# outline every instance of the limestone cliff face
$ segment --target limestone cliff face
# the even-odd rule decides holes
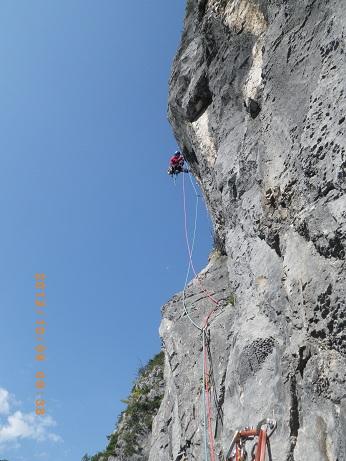
[[[218,459],[223,460],[236,428],[256,424],[262,417],[274,417],[279,423],[272,441],[273,459],[283,461],[323,460],[346,461],[346,345],[345,316],[346,158],[345,154],[346,62],[345,50],[346,6],[343,0],[188,0],[182,41],[174,62],[170,84],[169,117],[177,139],[203,191],[214,225],[217,250],[199,279],[221,300],[221,308],[209,327],[210,352],[212,367],[213,421]],[[201,335],[185,316],[180,293],[164,307],[161,330],[166,357],[164,399],[154,423],[149,461],[203,460],[201,394],[202,384]],[[186,290],[186,303],[196,321],[200,323],[212,306],[195,279]]]

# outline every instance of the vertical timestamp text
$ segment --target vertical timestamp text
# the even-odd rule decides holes
[[[37,370],[35,376],[35,386],[36,390],[35,407],[35,411],[36,415],[44,415],[46,410],[45,407],[44,391],[46,384],[46,376],[44,364],[46,357],[46,306],[46,275],[43,273],[35,273],[35,300],[36,320],[35,325],[36,343],[35,347],[36,355],[35,357],[37,365]]]

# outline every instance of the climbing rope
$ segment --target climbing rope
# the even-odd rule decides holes
[[[204,350],[203,361],[204,366],[205,386],[205,391],[207,403],[208,427],[209,438],[210,444],[210,449],[211,461],[215,461],[215,457],[214,438],[212,428],[212,412],[210,395],[209,384],[209,375],[207,355],[206,340],[206,332],[204,328],[203,333],[203,341],[204,345],[203,350]]]
[[[206,391],[205,393],[206,386],[205,367],[205,363],[204,358],[202,362],[203,364],[202,374],[203,386],[203,391],[202,389],[203,397],[203,414],[204,442],[204,457],[205,461],[208,461],[208,437],[206,427],[207,429],[207,424],[206,403]],[[202,330],[202,334],[203,338],[202,340],[203,344],[203,358],[205,355],[205,332],[206,331]]]
[[[191,267],[196,278],[201,287],[203,292],[205,292],[207,296],[215,305],[219,306],[219,301],[213,298],[211,294],[203,285],[199,278],[194,265],[192,257],[192,253],[188,235],[187,214],[186,200],[185,183],[185,176],[183,176],[183,182],[182,180],[183,188],[183,200],[184,216],[185,236],[188,253],[189,259],[189,269]],[[214,309],[208,313],[208,315],[204,324],[204,328],[206,326],[209,319]],[[198,199],[198,194],[196,194],[196,199],[197,197],[196,204]],[[196,229],[194,229],[194,234],[195,236]],[[203,329],[200,326],[199,329]]]
[[[184,217],[185,236],[189,259],[188,267],[186,275],[183,293],[183,301],[184,311],[190,322],[202,333],[202,356],[203,368],[202,372],[203,386],[203,417],[204,439],[204,457],[205,461],[209,461],[208,452],[208,438],[209,442],[210,461],[215,461],[215,442],[212,427],[212,408],[210,382],[210,378],[211,374],[208,368],[208,357],[212,368],[210,347],[207,335],[208,328],[210,324],[210,319],[213,314],[220,306],[220,302],[215,299],[209,291],[203,285],[195,269],[193,261],[193,254],[195,245],[198,213],[199,195],[193,182],[190,173],[188,173],[196,198],[194,225],[192,241],[190,246],[187,218],[187,213],[185,183],[185,176],[183,173],[183,195]],[[266,449],[268,450],[269,461],[272,461],[271,449],[269,439],[276,428],[276,421],[271,419],[266,419],[259,422],[256,428],[245,428],[235,433],[229,450],[226,456],[226,461],[243,461],[248,458],[245,446],[247,440],[254,440],[257,436],[257,441],[253,446],[251,454],[251,459],[258,461],[264,461]],[[199,326],[190,315],[186,305],[186,299],[185,295],[191,268],[202,290],[213,303],[214,307],[209,311],[202,326]]]
[[[196,199],[195,206],[194,226],[192,242],[191,247],[190,247],[188,235],[187,222],[186,202],[185,195],[185,185],[184,180],[185,176],[183,174],[183,185],[184,205],[184,209],[185,237],[188,245],[189,251],[189,262],[186,275],[183,293],[183,301],[184,311],[191,323],[198,329],[202,331],[201,327],[197,325],[191,317],[186,306],[186,300],[185,295],[189,277],[192,265],[191,266],[192,256],[194,250],[196,235],[197,224],[198,214],[199,196],[191,178],[189,173],[190,180],[195,192]]]
[[[190,321],[198,330],[202,332],[203,340],[203,356],[202,373],[203,385],[202,389],[203,397],[203,408],[204,448],[204,457],[205,461],[208,461],[208,436],[206,428],[207,428],[206,399],[206,391],[205,393],[206,386],[205,365],[205,361],[204,361],[206,344],[205,337],[205,330],[198,325],[192,318],[187,308],[186,303],[185,295],[189,277],[192,266],[192,257],[194,249],[196,236],[197,223],[198,215],[199,195],[192,180],[190,173],[189,175],[190,181],[192,186],[195,193],[196,200],[195,205],[195,210],[193,234],[191,246],[190,245],[188,237],[186,205],[184,175],[183,178],[183,185],[184,207],[184,212],[185,234],[188,249],[189,257],[189,262],[186,275],[183,293],[183,301],[184,311]]]
[[[190,181],[196,196],[195,213],[193,236],[191,245],[190,246],[187,218],[186,194],[185,187],[185,175],[183,175],[183,198],[184,218],[185,236],[189,259],[189,261],[183,293],[183,301],[184,311],[190,321],[202,333],[203,355],[203,404],[204,438],[204,451],[205,461],[208,461],[208,451],[207,447],[208,443],[207,439],[209,438],[210,457],[211,461],[215,461],[215,444],[212,426],[212,407],[210,395],[209,378],[207,346],[206,348],[207,338],[206,333],[211,315],[220,307],[219,301],[217,301],[207,289],[202,284],[195,269],[192,256],[194,250],[196,235],[199,199],[198,199],[199,195],[189,173]],[[203,326],[199,326],[192,318],[186,306],[186,301],[185,294],[191,268],[202,290],[213,303],[214,307],[208,313],[204,321]]]

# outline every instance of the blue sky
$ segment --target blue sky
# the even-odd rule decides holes
[[[166,174],[167,161],[176,144],[166,117],[168,82],[172,60],[180,40],[185,4],[184,0],[165,1],[155,0],[120,2],[113,0],[1,0],[0,5],[0,140],[1,162],[0,174],[1,244],[0,274],[2,285],[0,292],[1,321],[0,326],[0,457],[13,461],[79,461],[84,453],[92,454],[105,447],[107,434],[111,432],[138,369],[161,348],[158,331],[161,305],[183,287],[187,262],[183,224],[181,177],[175,187]],[[45,395],[48,417],[33,416],[35,394],[34,377],[39,368],[34,355],[36,318],[34,275],[37,271],[47,274],[46,336],[47,356],[44,368],[47,375]],[[210,229],[202,204],[195,261],[198,268],[205,266],[210,245]],[[193,193],[189,190],[190,220],[193,213]]]

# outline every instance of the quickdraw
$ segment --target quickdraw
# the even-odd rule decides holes
[[[256,428],[246,427],[236,432],[232,440],[231,445],[226,457],[226,461],[265,461],[266,457],[266,449],[267,449],[269,461],[272,461],[272,457],[269,439],[277,427],[276,421],[272,419],[264,419],[259,422]],[[248,458],[248,454],[246,450],[246,443],[249,441],[255,441],[252,447],[251,454],[251,458]]]

